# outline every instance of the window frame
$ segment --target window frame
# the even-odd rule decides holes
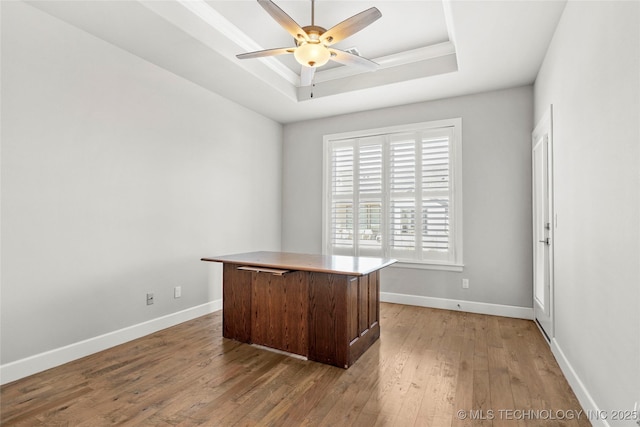
[[[330,212],[332,196],[331,191],[331,149],[334,144],[338,145],[348,140],[356,140],[374,137],[381,137],[386,138],[382,145],[389,145],[390,136],[396,134],[447,129],[451,131],[449,146],[449,178],[451,215],[449,217],[450,232],[452,236],[450,244],[452,255],[448,260],[403,260],[393,265],[396,267],[456,271],[463,271],[463,240],[462,227],[463,223],[462,204],[462,118],[457,118],[448,119],[384,127],[324,135],[323,140],[322,212],[322,253],[327,254],[334,254],[331,246],[331,212]],[[389,246],[382,245],[382,257],[395,258],[389,254]],[[364,254],[355,254],[356,246],[354,238],[353,256],[372,256]],[[383,163],[387,165],[391,162],[388,157]],[[422,174],[417,173],[416,180],[420,179]],[[383,186],[388,187],[388,183],[383,182]],[[353,216],[358,215],[354,209]]]

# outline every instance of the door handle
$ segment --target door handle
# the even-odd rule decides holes
[[[539,240],[539,242],[544,243],[547,245],[550,245],[550,238],[546,238],[545,240]]]

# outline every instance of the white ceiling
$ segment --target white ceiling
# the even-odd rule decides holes
[[[524,85],[533,83],[566,1],[514,0],[493,1],[475,0],[404,0],[384,1],[362,0],[316,0],[315,23],[328,29],[354,14],[374,6],[382,12],[382,18],[335,46],[341,49],[357,48],[361,55],[381,64],[377,72],[362,73],[359,69],[333,64],[317,69],[314,87],[299,87],[298,66],[291,56],[244,60],[237,60],[236,54],[263,49],[295,46],[292,37],[274,21],[255,0],[230,0],[64,1],[48,0],[29,3],[90,33],[208,89],[282,123],[290,122]],[[310,25],[311,0],[276,1],[300,26]]]

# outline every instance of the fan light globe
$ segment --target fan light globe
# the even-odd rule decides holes
[[[319,43],[305,43],[299,46],[298,46],[294,53],[296,60],[302,65],[309,67],[319,67],[325,65],[329,60],[331,55],[328,49],[323,45]]]

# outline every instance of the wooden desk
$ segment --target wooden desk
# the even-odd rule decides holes
[[[305,356],[310,360],[348,368],[380,337],[379,313],[380,269],[397,262],[392,259],[313,255],[278,252],[255,252],[202,259],[202,261],[223,262],[223,336],[243,342],[262,345]]]

